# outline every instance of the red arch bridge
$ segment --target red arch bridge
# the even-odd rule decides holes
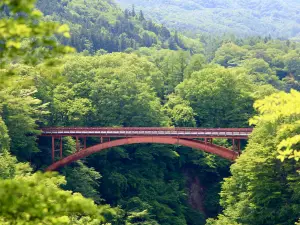
[[[52,159],[53,163],[45,170],[50,171],[55,170],[72,162],[109,148],[125,145],[143,143],[155,143],[177,145],[185,146],[211,153],[232,161],[238,157],[240,153],[240,140],[248,138],[252,131],[252,128],[214,128],[210,129],[196,128],[145,128],[98,128],[94,127],[84,128],[83,127],[73,128],[58,127],[56,128],[46,128],[42,129],[41,136],[47,136],[52,137]],[[62,138],[67,136],[74,137],[76,140],[76,152],[66,157],[63,157],[63,149]],[[230,149],[213,144],[213,140],[214,138],[232,139],[232,149]],[[99,144],[88,147],[86,139],[90,137],[99,137]],[[59,160],[55,162],[55,160],[59,155]]]

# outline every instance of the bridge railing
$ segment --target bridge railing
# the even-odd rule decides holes
[[[87,136],[103,136],[118,137],[141,136],[167,136],[200,137],[209,137],[213,136],[218,137],[246,137],[252,132],[252,128],[165,128],[145,127],[119,128],[110,127],[112,128],[96,127],[57,127],[53,128],[43,128],[41,136],[57,135],[68,136],[82,136],[80,135]]]

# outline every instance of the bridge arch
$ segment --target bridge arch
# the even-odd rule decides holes
[[[151,137],[132,137],[115,140],[95,145],[82,150],[77,152],[62,159],[54,163],[47,168],[46,171],[53,171],[59,168],[78,160],[86,157],[90,155],[101,151],[107,149],[114,147],[133,144],[146,143],[151,143],[164,144],[185,146],[191,148],[200,150],[217,155],[223,158],[230,160],[234,160],[238,157],[238,153],[232,150],[219,146],[209,143],[204,143],[206,142],[190,139],[179,138],[169,137],[161,137],[157,136]]]

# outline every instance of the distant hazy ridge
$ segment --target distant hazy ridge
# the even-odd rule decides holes
[[[200,31],[204,32],[221,34],[224,33],[231,33],[239,35],[260,35],[265,36],[270,35],[280,37],[300,37],[300,0],[209,0],[116,0],[125,8],[130,8],[133,3],[137,9],[143,9],[147,16],[168,26],[181,30],[196,32]]]

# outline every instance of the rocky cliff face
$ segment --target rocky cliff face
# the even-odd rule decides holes
[[[205,188],[201,183],[199,177],[198,177],[192,172],[188,170],[184,172],[187,182],[187,188],[188,202],[192,207],[194,209],[198,211],[199,211],[205,215],[206,215],[205,211],[204,200],[205,192]]]
[[[204,201],[204,197],[205,191],[203,186],[202,186],[198,177],[189,177],[188,186],[188,201],[191,206],[195,209],[205,214]]]

